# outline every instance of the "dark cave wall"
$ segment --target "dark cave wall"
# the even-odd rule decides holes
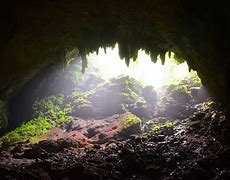
[[[101,0],[94,1],[88,0],[68,0],[64,1],[52,0],[29,1],[25,0],[20,1],[12,0],[1,4],[1,21],[0,36],[1,40],[0,45],[0,65],[1,69],[0,76],[0,91],[3,99],[15,92],[22,84],[30,79],[43,68],[52,63],[62,63],[65,52],[76,47],[84,58],[85,53],[95,50],[102,46],[113,46],[117,41],[119,45],[120,56],[126,58],[127,65],[130,57],[136,57],[138,49],[143,48],[151,55],[153,62],[159,53],[162,58],[166,51],[174,51],[177,55],[178,59],[186,59],[191,69],[197,70],[203,82],[215,96],[225,107],[228,113],[230,110],[229,79],[230,73],[229,56],[228,52],[230,48],[229,43],[230,7],[228,1],[220,0],[216,2],[177,0],[141,0],[143,1]]]
[[[181,10],[180,29],[179,33],[182,37],[177,39],[181,40],[177,43],[180,48],[182,55],[187,61],[189,63],[190,67],[198,71],[198,73],[201,78],[203,82],[211,91],[215,96],[225,107],[229,115],[230,105],[230,94],[229,96],[230,88],[230,71],[229,54],[228,52],[230,47],[229,44],[230,37],[229,34],[230,33],[229,4],[227,1],[219,1],[219,3],[214,2],[202,3],[204,4],[189,2],[191,3],[183,3],[181,7],[182,11]]]

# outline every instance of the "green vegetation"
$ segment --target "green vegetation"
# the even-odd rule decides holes
[[[121,91],[124,97],[127,98],[128,98],[133,101],[137,101],[137,100],[140,95],[140,94],[142,87],[141,83],[133,78],[131,78],[128,76],[119,76],[121,77],[111,79],[110,83],[115,84],[111,86],[113,91]]]
[[[135,124],[140,124],[141,123],[141,119],[136,116],[132,115],[128,115],[125,119],[124,122],[124,126],[122,127],[127,128]]]
[[[12,131],[8,133],[4,136],[1,139],[2,143],[2,147],[5,148],[9,147],[11,145],[18,143],[23,143],[45,133],[50,128],[54,126],[52,121],[51,121],[47,118],[43,117],[39,117],[34,119],[33,119],[28,122],[23,124],[19,127]]]
[[[152,128],[152,132],[153,131],[156,132],[154,131],[159,131],[166,128],[172,127],[177,123],[174,121],[167,121],[161,124],[157,124]]]
[[[72,77],[76,84],[80,83],[82,79],[82,75],[81,72],[77,71],[75,73],[74,71]]]
[[[128,138],[133,134],[140,134],[141,132],[141,119],[134,115],[130,113],[131,114],[126,114],[123,116],[122,123],[118,132],[119,136],[123,137]]]
[[[66,97],[69,99],[67,100],[68,102],[66,106],[69,107],[70,113],[77,109],[79,109],[88,104],[90,102],[87,99],[87,94],[88,96],[87,92],[85,93],[80,92],[76,91],[73,91],[70,96]]]
[[[63,94],[59,94],[55,95],[36,101],[33,106],[33,114],[31,118],[28,122],[23,123],[22,125],[18,127],[14,130],[8,133],[1,138],[1,144],[4,149],[14,144],[19,143],[23,143],[31,141],[36,141],[40,136],[44,134],[50,129],[55,127],[59,127],[64,124],[69,122],[70,118],[70,114],[75,110],[73,109],[79,108],[87,103],[86,94],[77,91],[73,91],[70,96],[64,96]]]
[[[89,95],[86,93],[79,92],[77,91],[73,91],[71,95],[69,97],[71,102],[72,101],[74,104],[81,105],[85,104],[87,100],[86,101],[86,97]]]
[[[2,147],[5,148],[9,147],[11,145],[18,143],[22,143],[31,141],[35,140],[41,135],[45,133],[50,129],[54,127],[59,127],[63,124],[68,122],[69,118],[68,114],[71,112],[71,108],[68,104],[64,107],[64,96],[62,95],[57,95],[55,96],[51,96],[49,97],[36,102],[33,108],[34,112],[31,120],[25,123],[24,123],[19,127],[3,136],[1,139]]]
[[[209,100],[207,101],[202,103],[201,108],[200,106],[199,112],[202,113],[206,111],[206,110],[211,108],[215,103],[214,104],[213,100]]]

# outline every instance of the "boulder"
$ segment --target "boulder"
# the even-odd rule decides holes
[[[125,138],[130,138],[132,134],[137,134],[141,133],[141,119],[134,115],[130,113],[127,113],[123,114],[123,117],[121,117],[121,124],[120,128],[118,132],[118,137],[124,138],[127,139]]]
[[[90,104],[85,104],[77,106],[75,110],[70,114],[77,117],[87,118],[90,117],[95,116],[96,112],[96,111],[92,105]]]

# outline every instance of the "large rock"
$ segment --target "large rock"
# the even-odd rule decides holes
[[[124,114],[121,118],[120,130],[118,132],[118,136],[124,138],[128,138],[132,135],[135,134],[139,134],[141,131],[141,119],[134,115],[130,113],[125,113],[127,114]]]
[[[82,104],[84,105],[80,105],[70,114],[77,117],[80,117],[85,118],[95,116],[96,112],[93,106],[89,104]]]
[[[93,110],[90,112],[94,112],[94,116],[99,116],[99,117],[115,115],[116,114],[121,114],[127,111],[128,109],[127,107],[131,105],[132,104],[134,105],[137,101],[140,96],[140,93],[142,88],[140,84],[135,80],[126,76],[119,76],[118,78],[114,78],[109,81],[109,82],[98,87],[91,91],[91,93],[87,96],[87,100],[92,104]]]

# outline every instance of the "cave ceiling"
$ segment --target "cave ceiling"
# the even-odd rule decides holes
[[[13,0],[1,3],[0,53],[1,63],[0,61],[1,73],[0,78],[1,92],[13,87],[21,82],[32,78],[34,74],[51,63],[59,63],[63,61],[66,51],[77,48],[84,60],[85,54],[96,50],[100,47],[114,46],[117,42],[119,45],[119,53],[121,57],[126,59],[126,64],[129,64],[129,59],[137,56],[138,49],[143,49],[149,54],[154,62],[157,55],[161,55],[163,61],[164,54],[168,51],[176,53],[178,60],[185,59],[191,69],[196,69],[203,82],[210,90],[224,105],[230,111],[229,99],[230,100],[229,90],[230,69],[229,60],[229,41],[230,13],[229,2],[225,0],[219,0],[218,3],[210,1],[166,0],[144,0],[140,1],[130,0],[99,0],[95,1],[87,0],[67,0],[63,1],[53,0],[47,0],[31,1],[23,0],[19,1]]]

